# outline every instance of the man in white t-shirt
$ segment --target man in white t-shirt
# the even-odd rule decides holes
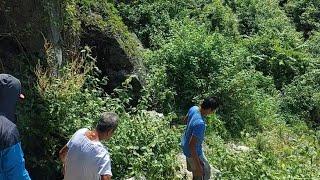
[[[59,151],[59,156],[64,166],[64,180],[111,180],[112,173],[111,170],[111,161],[110,156],[108,150],[100,141],[110,139],[118,125],[118,116],[114,113],[108,112],[102,114],[100,119],[95,129],[91,131],[86,128],[81,129],[76,132],[65,146]]]

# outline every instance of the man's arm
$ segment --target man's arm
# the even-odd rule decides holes
[[[65,174],[65,167],[66,157],[68,150],[68,148],[66,144],[59,152],[59,157],[62,162],[63,166],[62,172],[64,176]]]
[[[196,152],[196,148],[197,140],[196,136],[192,135],[189,143],[189,147],[191,152],[191,157],[193,160],[195,164],[196,171],[194,175],[197,177],[199,177],[203,176],[203,169],[201,163],[201,161],[198,156]]]
[[[111,180],[111,176],[109,175],[101,175],[101,180]]]
[[[186,115],[187,116],[183,116],[182,119],[183,124],[187,124],[188,120],[188,116]]]
[[[65,163],[66,157],[67,151],[68,153],[68,148],[66,144],[59,152],[59,157],[62,162]]]

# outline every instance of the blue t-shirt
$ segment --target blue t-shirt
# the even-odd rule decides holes
[[[197,155],[199,156],[203,155],[202,146],[202,144],[204,140],[205,130],[205,126],[206,126],[204,118],[201,114],[199,110],[199,107],[195,106],[194,106],[190,108],[187,115],[188,117],[187,121],[187,126],[182,138],[181,143],[182,148],[185,156],[189,157],[191,156],[191,152],[189,147],[189,143],[192,135],[193,135],[197,138],[196,149]]]

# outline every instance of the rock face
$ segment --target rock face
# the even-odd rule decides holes
[[[111,93],[113,89],[119,87],[124,81],[130,77],[131,81],[133,100],[130,104],[135,105],[138,101],[139,93],[144,84],[145,70],[141,53],[143,50],[141,43],[134,34],[130,33],[115,10],[112,4],[106,2],[99,5],[106,8],[102,10],[97,7],[92,7],[91,12],[80,12],[86,15],[81,19],[83,32],[81,35],[81,46],[88,46],[92,48],[92,54],[97,60],[97,66],[102,71],[102,75],[108,77],[108,83],[104,88],[107,92]]]
[[[135,64],[131,61],[138,61],[132,58],[127,55],[125,51],[121,48],[116,38],[109,34],[100,30],[98,27],[92,26],[88,26],[85,31],[82,35],[81,40],[81,45],[85,46],[86,45],[91,47],[92,52],[92,56],[97,58],[97,65],[102,72],[102,76],[103,75],[108,77],[108,83],[106,87],[107,92],[112,92],[113,89],[121,85],[122,81],[123,83],[127,77],[135,73]],[[141,89],[140,84],[141,83],[137,83],[135,88]]]
[[[45,32],[45,28],[43,27],[44,23],[43,10],[43,6],[41,6],[42,2],[39,0],[2,0],[0,3],[0,31],[1,37],[10,37],[17,41],[19,41],[21,45],[27,51],[33,52],[37,52],[38,50],[43,48],[43,44],[44,42],[42,37],[41,32]]]
[[[59,5],[58,1],[26,0],[4,0],[0,2],[0,37],[10,37],[19,42],[19,43],[27,53],[38,53],[42,51],[44,46],[44,42],[45,38],[55,45],[61,42],[61,37],[60,33],[62,29],[60,24],[61,14],[60,16],[61,8]]]
[[[130,75],[131,79],[133,99],[137,101],[140,90],[143,85],[145,72],[141,57],[137,56],[137,52],[142,48],[141,44],[134,34],[129,32],[127,28],[123,23],[112,3],[97,1],[97,5],[96,10],[103,6],[103,11],[95,12],[95,9],[81,11],[81,7],[77,4],[73,5],[76,10],[75,20],[79,22],[80,26],[76,33],[78,35],[75,40],[67,33],[68,27],[62,22],[63,18],[62,14],[67,13],[66,1],[56,0],[50,0],[46,1],[40,0],[2,0],[0,3],[0,59],[3,65],[0,70],[13,68],[18,65],[12,59],[19,54],[44,57],[44,49],[45,41],[48,41],[53,47],[55,61],[58,69],[63,63],[64,55],[68,54],[70,47],[74,47],[79,50],[79,44],[83,46],[91,46],[93,55],[97,60],[97,65],[102,72],[102,76],[107,76],[109,82],[104,88],[108,93],[112,92],[114,88],[119,87]]]

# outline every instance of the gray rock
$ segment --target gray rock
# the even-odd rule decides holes
[[[140,176],[136,177],[132,177],[128,179],[125,180],[146,180],[146,177],[144,176]]]
[[[228,145],[231,151],[235,152],[236,153],[249,152],[251,149],[249,147],[241,145],[238,145],[232,143],[228,144]]]
[[[181,153],[177,155],[177,163],[179,164],[179,168],[177,172],[176,173],[176,178],[186,180],[192,180],[192,173],[187,170],[187,168],[186,157]]]

